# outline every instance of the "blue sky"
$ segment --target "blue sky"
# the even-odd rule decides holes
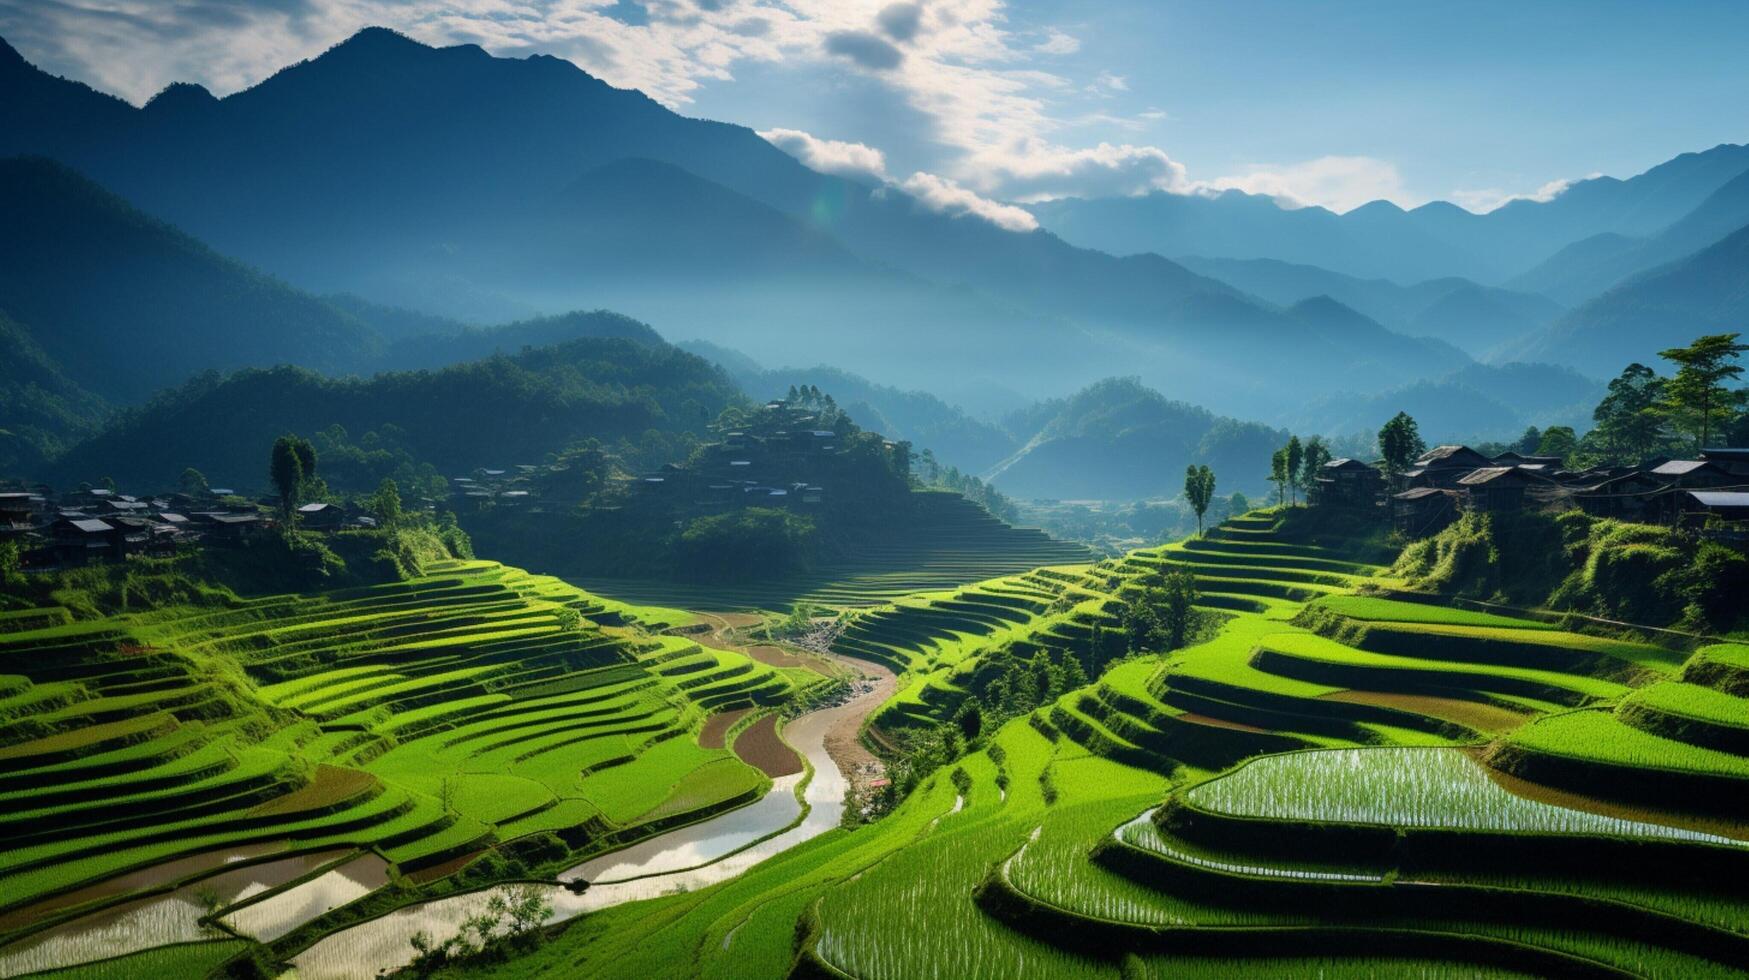
[[[1472,2],[1466,3],[1111,0],[428,0],[0,0],[0,32],[34,62],[139,102],[175,79],[201,82],[222,96],[375,22],[431,43],[479,43],[496,54],[548,53],[566,57],[615,84],[643,89],[681,112],[747,124],[817,166],[878,177],[1019,226],[1028,219],[998,201],[1234,187],[1345,209],[1380,196],[1409,206],[1440,197],[1482,210],[1512,196],[1556,193],[1563,182],[1599,172],[1626,177],[1683,151],[1749,139],[1749,2]]]

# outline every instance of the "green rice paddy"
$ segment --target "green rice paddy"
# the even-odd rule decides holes
[[[1238,517],[1203,537],[1095,563],[997,569],[887,595],[869,587],[838,594],[854,611],[834,649],[899,671],[899,686],[872,723],[888,739],[950,718],[996,650],[1083,657],[1154,574],[1183,568],[1198,576],[1203,608],[1223,618],[1215,635],[1188,649],[1125,655],[1085,687],[1006,724],[964,758],[934,773],[891,814],[869,826],[831,831],[710,888],[600,910],[568,924],[536,951],[469,969],[469,976],[932,977],[1485,977],[1568,972],[1616,976],[1739,976],[1749,955],[1744,898],[1726,876],[1704,888],[1683,883],[1745,850],[1744,819],[1632,790],[1660,772],[1733,788],[1749,769],[1730,741],[1749,657],[1730,644],[1689,652],[1492,613],[1356,593],[1390,587],[1376,547],[1346,547],[1293,510]],[[604,625],[561,636],[540,620],[549,603],[572,604],[589,619],[675,623],[682,614],[626,607],[512,570],[459,565],[401,594],[289,600],[246,614],[210,611],[96,625],[47,622],[39,637],[68,649],[112,649],[119,636],[159,636],[115,683],[86,668],[39,672],[0,658],[0,716],[38,702],[87,723],[2,744],[0,774],[0,803],[50,774],[61,795],[0,812],[21,828],[46,815],[81,811],[81,790],[113,780],[150,809],[163,785],[212,786],[211,802],[185,808],[208,847],[225,838],[218,813],[242,800],[311,840],[338,840],[337,815],[382,810],[374,820],[347,818],[346,840],[374,844],[405,867],[538,829],[636,826],[762,786],[759,774],[688,737],[711,711],[781,701],[797,677],[681,638]],[[16,872],[13,881],[85,882],[163,845],[138,841],[125,861],[50,826],[42,845],[79,853]],[[1397,834],[1447,833],[1514,858],[1455,868],[1399,864]],[[247,690],[277,727],[255,735],[221,707]],[[133,683],[181,692],[182,704],[145,712]],[[1621,865],[1622,848],[1652,849],[1680,872]],[[1557,785],[1536,784],[1542,758],[1585,762]],[[1358,833],[1385,842],[1360,854],[1326,843]],[[1558,841],[1568,864],[1538,863],[1540,841]],[[718,605],[766,606],[772,596],[724,594]],[[182,659],[235,665],[233,674],[179,668]]]

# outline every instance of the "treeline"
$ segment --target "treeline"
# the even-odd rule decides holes
[[[398,471],[410,483],[428,482],[427,464],[442,472],[466,472],[483,465],[542,461],[550,452],[593,437],[634,463],[682,458],[707,435],[708,423],[743,397],[716,367],[672,347],[614,338],[589,338],[434,370],[384,374],[368,379],[330,379],[299,368],[248,369],[224,376],[212,371],[159,395],[56,463],[50,477],[67,485],[109,476],[128,486],[171,486],[184,466],[196,467],[215,481],[243,488],[262,485],[261,448],[288,431],[325,434],[336,463],[329,474],[348,489],[365,490]],[[362,433],[356,445],[346,433]]]
[[[1668,349],[1659,354],[1675,368],[1668,377],[1646,365],[1632,362],[1608,386],[1608,392],[1592,412],[1594,427],[1580,437],[1571,426],[1531,427],[1513,444],[1491,444],[1482,451],[1513,449],[1526,454],[1562,456],[1570,469],[1602,465],[1634,465],[1659,456],[1690,455],[1708,446],[1746,446],[1749,438],[1749,389],[1734,386],[1744,369],[1737,359],[1749,346],[1738,342],[1740,333],[1705,335],[1686,347]]]

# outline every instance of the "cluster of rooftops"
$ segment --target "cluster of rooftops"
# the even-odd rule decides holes
[[[0,491],[0,540],[16,540],[23,546],[26,568],[68,567],[101,560],[117,560],[132,554],[167,554],[186,546],[237,543],[278,523],[266,504],[241,500],[231,489],[215,488],[203,494],[176,493],[143,497],[104,488],[86,488],[59,494],[44,485],[28,490]],[[315,529],[374,526],[374,519],[334,503],[308,503],[296,509],[300,525]]]
[[[1566,468],[1561,457],[1505,452],[1489,457],[1465,445],[1441,445],[1425,452],[1388,487],[1382,464],[1346,458],[1332,460],[1324,466],[1307,494],[1313,506],[1377,507],[1386,510],[1398,530],[1413,537],[1433,533],[1465,511],[1499,512],[1533,507],[1548,509],[1576,507],[1599,516],[1663,523],[1716,520],[1735,522],[1749,520],[1749,449],[1723,448],[1701,450],[1697,459],[1653,459],[1637,467]]]

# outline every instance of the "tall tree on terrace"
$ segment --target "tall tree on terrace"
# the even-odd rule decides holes
[[[1311,436],[1305,444],[1300,474],[1300,484],[1309,493],[1322,469],[1333,457],[1320,436]]]
[[[1714,431],[1730,420],[1744,399],[1744,392],[1727,389],[1726,383],[1739,377],[1745,369],[1734,362],[1749,346],[1737,343],[1738,333],[1701,336],[1688,347],[1663,350],[1659,356],[1680,365],[1676,375],[1665,384],[1662,406],[1676,431],[1694,435],[1696,450],[1704,448]]]
[[[1270,482],[1276,484],[1278,496],[1278,506],[1285,504],[1285,492],[1287,477],[1286,448],[1276,450],[1272,455]]]
[[[279,496],[282,517],[289,522],[291,514],[297,505],[298,497],[305,483],[306,477],[298,444],[304,440],[294,435],[286,435],[278,438],[273,445],[270,457],[270,479]]]
[[[1215,479],[1213,472],[1206,465],[1200,466],[1192,465],[1187,467],[1184,490],[1186,498],[1197,516],[1199,536],[1203,533],[1203,518],[1213,498]]]
[[[1285,458],[1285,470],[1290,504],[1295,503],[1295,492],[1300,484],[1300,473],[1304,457],[1304,452],[1302,444],[1297,436],[1290,436],[1290,440],[1284,448]]]
[[[1658,407],[1662,404],[1665,381],[1652,368],[1633,362],[1608,384],[1608,393],[1594,410],[1593,419],[1604,450],[1615,460],[1638,463],[1649,457],[1660,439],[1664,423]]]
[[[1401,475],[1413,461],[1426,452],[1426,446],[1419,434],[1415,420],[1406,413],[1401,411],[1381,428],[1378,440],[1387,478],[1395,485]]]

